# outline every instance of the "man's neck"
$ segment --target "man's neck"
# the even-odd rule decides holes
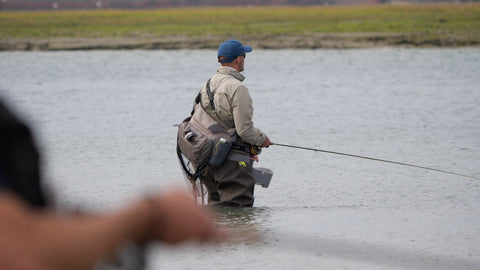
[[[240,72],[234,65],[231,65],[228,63],[224,64],[222,64],[222,67],[224,67],[232,69],[237,71]]]
[[[224,66],[223,67],[227,68],[237,71],[239,71],[233,67],[229,66]]]

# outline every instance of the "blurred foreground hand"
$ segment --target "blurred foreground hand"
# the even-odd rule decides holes
[[[67,216],[56,213],[50,210],[42,210],[34,209],[27,205],[17,196],[0,188],[0,238],[2,242],[0,246],[0,268],[12,270],[34,269],[41,270],[57,270],[92,269],[95,263],[111,256],[123,245],[130,242],[142,243],[158,241],[173,244],[185,241],[210,242],[219,242],[227,239],[226,233],[217,226],[208,209],[198,206],[189,193],[179,190],[175,190],[158,194],[141,199],[125,208],[116,212],[91,215],[87,214]]]
[[[176,190],[157,196],[151,197],[145,201],[152,209],[152,231],[150,236],[147,235],[147,240],[158,240],[164,242],[173,244],[185,241],[209,241],[218,242],[227,240],[228,237],[225,231],[222,230],[215,224],[213,215],[207,208],[198,206],[194,201],[191,194],[180,190]]]

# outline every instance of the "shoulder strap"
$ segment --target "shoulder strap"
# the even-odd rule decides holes
[[[214,100],[214,96],[210,89],[210,82],[211,78],[207,80],[206,87],[207,94],[209,98],[210,103],[212,110],[215,110]],[[197,95],[195,99],[195,104],[200,104],[201,100],[201,90]]]
[[[206,90],[208,95],[212,111],[213,110],[215,110],[214,101],[214,96],[210,89],[210,80],[211,80],[210,78],[207,82],[206,86]]]

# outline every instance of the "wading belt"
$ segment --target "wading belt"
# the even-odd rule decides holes
[[[231,153],[227,156],[227,160],[237,161],[241,161],[247,163],[251,162],[250,156],[242,154],[235,153]]]
[[[232,149],[238,150],[246,153],[250,155],[257,155],[261,153],[261,149],[260,147],[248,144],[246,145],[241,145],[233,144],[232,147]]]

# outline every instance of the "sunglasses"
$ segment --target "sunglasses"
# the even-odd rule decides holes
[[[241,56],[245,59],[246,58],[246,54],[244,53],[239,56]]]

